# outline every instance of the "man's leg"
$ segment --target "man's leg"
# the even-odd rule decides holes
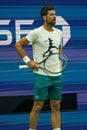
[[[51,115],[52,127],[53,125],[53,130],[60,130],[61,121],[60,114],[60,102],[62,101],[58,100],[60,101],[56,100],[52,100],[50,101],[51,109],[51,113],[52,111]]]
[[[36,130],[38,122],[38,116],[43,106],[44,102],[45,101],[34,101],[34,104],[32,110],[30,114],[30,130]]]

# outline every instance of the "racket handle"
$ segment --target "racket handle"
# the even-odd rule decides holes
[[[25,69],[30,67],[27,65],[19,65],[19,69]]]

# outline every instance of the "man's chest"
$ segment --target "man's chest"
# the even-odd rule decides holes
[[[51,33],[47,34],[45,33],[43,34],[39,34],[38,39],[37,37],[37,41],[38,45],[44,48],[52,48],[57,47],[58,48],[61,42],[61,39],[59,35]]]

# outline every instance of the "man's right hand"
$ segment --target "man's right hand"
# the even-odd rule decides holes
[[[37,62],[33,61],[30,61],[26,64],[30,67],[28,68],[37,69],[38,69],[38,65]]]

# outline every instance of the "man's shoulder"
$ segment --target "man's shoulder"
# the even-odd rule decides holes
[[[35,28],[29,32],[29,35],[33,35],[38,36],[36,35],[40,34],[40,32],[42,28],[42,26],[41,26],[37,28]]]
[[[36,28],[32,31],[37,32],[43,31],[42,30],[42,26],[41,26],[37,28]]]
[[[59,28],[54,27],[54,30],[57,32],[62,34],[62,30],[58,29]]]

